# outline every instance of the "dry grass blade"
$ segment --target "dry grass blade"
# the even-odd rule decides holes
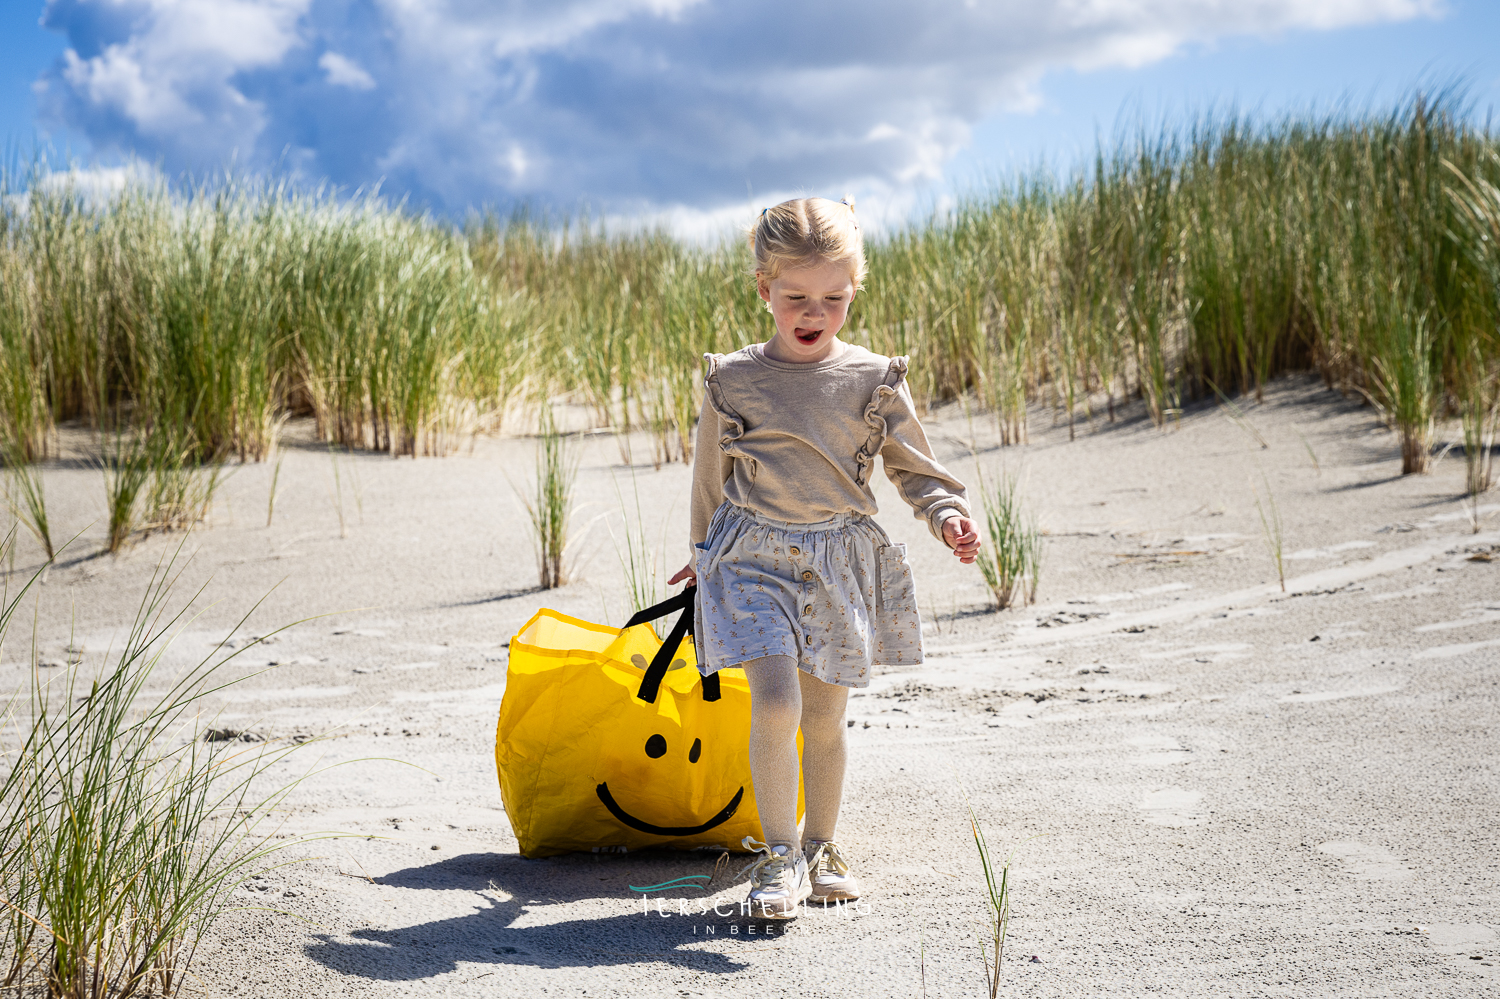
[[[664,581],[666,577],[665,555],[667,518],[663,524],[662,535],[658,546],[653,548],[647,537],[637,480],[633,468],[631,472],[634,510],[633,516],[620,489],[618,478],[614,482],[624,527],[625,542],[623,549],[610,531],[625,578],[631,615],[662,600],[665,592]]]
[[[1273,560],[1282,592],[1286,592],[1283,525],[1278,506],[1263,471],[1261,477],[1265,495],[1262,498],[1260,490],[1251,484],[1255,499],[1255,506],[1262,527],[1263,539]]]
[[[267,512],[266,527],[270,529],[272,525],[276,501],[279,495],[278,489],[279,477],[284,459],[284,453],[278,453],[273,470],[267,501]]]
[[[959,786],[968,813],[971,832],[979,857],[986,887],[984,934],[980,942],[981,959],[984,966],[986,985],[991,999],[998,995],[1001,968],[1011,909],[1010,882],[1010,871],[1013,855],[997,866],[986,840],[983,830],[966,790],[960,781]]]

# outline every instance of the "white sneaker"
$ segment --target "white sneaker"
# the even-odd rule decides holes
[[[811,840],[804,847],[811,884],[811,899],[825,903],[857,900],[861,894],[859,882],[850,872],[850,868],[835,841],[821,841]]]
[[[747,835],[742,842],[743,848],[762,855],[740,871],[740,875],[750,874],[750,890],[747,903],[748,913],[752,918],[771,919],[789,919],[797,917],[799,904],[808,898],[812,891],[806,857],[801,851],[787,844],[766,845]]]

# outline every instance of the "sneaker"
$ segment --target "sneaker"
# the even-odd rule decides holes
[[[857,900],[861,894],[860,886],[856,878],[851,875],[849,866],[835,841],[808,841],[804,848],[811,885],[811,899],[825,903]]]
[[[802,852],[786,844],[768,845],[748,836],[741,842],[745,849],[762,855],[739,872],[743,875],[750,873],[750,890],[746,906],[747,914],[753,918],[770,919],[791,919],[797,916],[798,905],[808,898],[812,890],[806,858]]]

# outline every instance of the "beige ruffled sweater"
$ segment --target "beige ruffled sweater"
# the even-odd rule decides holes
[[[888,358],[848,343],[835,358],[813,363],[787,363],[768,359],[758,343],[727,355],[708,354],[704,404],[697,432],[692,503],[692,542],[703,543],[714,511],[726,500],[772,519],[798,523],[817,522],[848,511],[871,515],[878,511],[868,480],[876,454],[901,496],[940,541],[944,520],[969,515],[964,486],[934,459],[905,381],[908,364],[906,357]]]

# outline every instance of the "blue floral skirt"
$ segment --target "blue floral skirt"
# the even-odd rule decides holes
[[[817,523],[792,523],[773,520],[726,502],[715,513],[705,542],[696,548],[695,563],[698,591],[695,630],[699,668],[704,675],[766,656],[783,655],[796,659],[800,669],[828,683],[857,688],[867,686],[874,664],[913,664],[923,662],[921,628],[912,574],[905,558],[905,546],[892,543],[881,527],[865,514],[847,513]]]

